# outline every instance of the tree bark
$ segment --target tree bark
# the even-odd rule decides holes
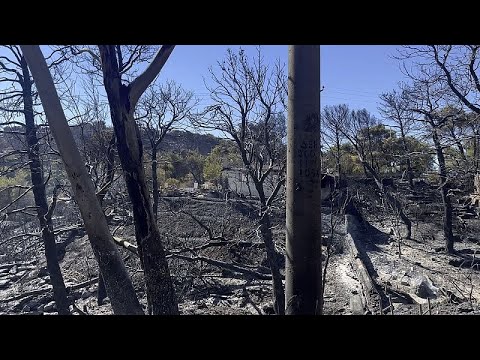
[[[339,133],[338,129],[336,129],[336,165],[337,169],[338,177],[336,184],[336,188],[338,189],[341,185],[342,181],[342,176],[341,171],[342,173],[341,164],[341,147]]]
[[[39,142],[37,136],[33,110],[32,83],[27,63],[22,56],[21,63],[23,80],[22,85],[24,113],[26,133],[26,139],[28,147],[27,152],[30,163],[29,164],[35,204],[37,208],[37,216],[42,234],[48,271],[53,289],[54,298],[59,315],[70,315],[69,306],[69,302],[63,277],[58,261],[56,244],[52,221],[52,214],[49,214],[49,209],[46,196],[46,192],[41,162],[39,155]]]
[[[451,199],[448,195],[449,189],[449,185],[447,175],[445,159],[440,141],[438,135],[437,130],[434,126],[432,135],[435,148],[439,165],[438,173],[440,178],[440,189],[443,205],[444,210],[443,223],[443,228],[444,236],[446,243],[446,251],[449,253],[454,253],[453,223],[453,215]]]
[[[278,262],[278,254],[275,249],[271,227],[270,217],[267,212],[261,217],[260,227],[260,231],[266,250],[267,258],[272,275],[272,280],[274,304],[274,309],[276,314],[281,315],[285,315],[285,296],[280,268]],[[264,211],[269,211],[265,209]]]
[[[103,206],[103,200],[113,182],[115,170],[114,166],[115,158],[115,154],[114,149],[116,142],[115,134],[113,134],[109,143],[107,150],[107,176],[104,184],[101,185],[101,188],[97,195],[101,206]],[[99,267],[98,285],[97,288],[97,301],[98,305],[102,305],[104,300],[107,296],[105,285],[101,271]]]
[[[95,193],[95,187],[88,173],[75,142],[64,113],[50,73],[44,57],[38,45],[20,45],[26,59],[33,77],[45,111],[49,125],[65,166],[66,171],[70,181],[74,197],[79,207],[91,245],[105,281],[107,292],[111,301],[112,309],[115,314],[144,314],[136,295],[134,288],[125,266],[115,245],[104,214]]]
[[[411,164],[410,156],[408,155],[409,151],[404,130],[402,123],[401,121],[400,124],[400,129],[403,148],[405,153],[407,157],[406,158],[407,176],[410,189],[412,190],[414,189],[413,180],[413,170]]]
[[[165,253],[150,202],[150,197],[147,189],[142,159],[143,149],[140,132],[133,115],[134,109],[130,96],[130,86],[125,86],[121,81],[114,45],[100,45],[99,48],[102,62],[103,80],[109,103],[111,116],[117,140],[117,147],[129,196],[132,204],[135,227],[135,233],[141,262],[144,272],[149,313],[154,314],[178,314],[178,307]]]
[[[156,146],[152,148],[151,156],[152,164],[151,163],[152,175],[152,179],[153,201],[153,211],[156,221],[158,218],[158,208],[159,192],[159,188],[157,172],[158,165],[157,158],[157,151]]]

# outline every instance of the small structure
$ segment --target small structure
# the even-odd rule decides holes
[[[222,171],[222,177],[226,179],[226,184],[228,184],[228,189],[239,196],[251,198],[258,198],[258,193],[256,190],[253,182],[244,168],[224,168]],[[329,174],[322,174],[321,185],[322,190],[321,199],[323,201],[329,197],[335,188],[335,177]],[[272,193],[281,175],[279,169],[273,169],[272,173],[265,183],[265,194],[268,198]]]

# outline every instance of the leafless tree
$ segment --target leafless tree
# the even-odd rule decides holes
[[[443,229],[447,252],[454,253],[454,240],[453,235],[451,194],[449,192],[451,185],[448,175],[444,151],[445,146],[442,142],[440,130],[447,125],[448,121],[459,116],[459,111],[453,107],[448,107],[448,97],[445,86],[441,83],[436,75],[424,68],[421,72],[411,86],[404,88],[408,97],[408,105],[410,110],[418,114],[417,120],[425,125],[425,129],[432,138],[438,161],[438,172],[440,180],[439,189],[441,193],[444,208],[443,225]]]
[[[96,60],[100,62],[103,76],[103,83],[106,91],[117,142],[118,153],[123,170],[124,177],[132,205],[135,224],[135,233],[141,262],[144,272],[149,313],[154,314],[178,314],[178,307],[167,261],[161,238],[152,209],[143,166],[143,147],[140,131],[134,115],[139,99],[148,87],[157,77],[175,47],[171,45],[165,45],[160,48],[145,70],[126,84],[128,77],[123,74],[134,65],[136,58],[141,58],[141,49],[136,48],[127,56],[121,45],[98,45],[99,55]]]
[[[412,78],[416,77],[414,71],[425,68],[427,68],[435,75],[436,79],[450,89],[450,94],[456,97],[462,104],[476,115],[480,115],[480,84],[478,72],[480,62],[479,55],[480,45],[427,45],[423,46],[404,46],[399,52],[398,59],[412,61],[414,65],[412,70],[408,70],[404,65],[405,73]],[[478,150],[478,146],[480,142],[480,134],[476,130],[474,143],[475,145],[475,164],[479,163],[480,152]],[[480,178],[479,170],[478,166],[475,166],[476,177]]]
[[[137,109],[137,119],[139,120],[150,145],[150,156],[152,172],[153,210],[156,219],[158,216],[158,208],[159,188],[157,172],[158,167],[157,156],[161,143],[167,133],[173,130],[184,128],[193,108],[197,103],[193,97],[193,93],[185,90],[179,85],[172,81],[170,81],[163,85],[155,85],[149,88],[140,100]]]
[[[353,147],[366,172],[372,176],[378,188],[392,208],[396,214],[398,213],[406,227],[406,238],[411,239],[411,222],[403,210],[401,204],[395,196],[387,189],[386,189],[380,176],[376,169],[372,166],[373,161],[367,161],[367,153],[371,151],[370,141],[363,136],[365,127],[377,122],[368,118],[372,116],[366,109],[356,111],[352,111],[346,122],[342,124],[340,131]]]
[[[272,232],[269,209],[284,184],[285,156],[285,136],[286,132],[284,111],[285,87],[285,76],[283,67],[278,63],[273,69],[265,64],[259,47],[256,58],[249,60],[242,49],[237,53],[229,49],[224,60],[218,62],[216,69],[210,68],[211,84],[206,85],[213,104],[207,108],[206,118],[197,122],[201,127],[220,131],[228,138],[233,139],[240,155],[245,169],[259,196],[259,233],[265,244],[267,257],[272,274],[274,302],[274,309],[277,314],[284,314],[285,308],[284,292],[278,259]],[[272,176],[276,177],[276,184],[268,197],[266,189],[266,180]]]
[[[322,120],[322,124],[321,128],[322,134],[326,140],[321,143],[326,144],[333,143],[336,165],[336,171],[338,175],[337,187],[342,178],[341,157],[341,147],[343,140],[343,136],[340,130],[343,125],[347,120],[350,114],[347,104],[341,104],[341,105],[329,106],[324,107],[321,119]]]
[[[25,139],[25,149],[27,154],[34,198],[38,221],[39,221],[48,269],[53,289],[54,298],[59,314],[70,314],[66,290],[61,270],[58,261],[52,218],[56,203],[56,195],[54,193],[51,204],[47,202],[46,187],[48,179],[45,179],[41,158],[39,138],[37,132],[36,114],[34,109],[36,94],[33,81],[26,61],[19,46],[15,45],[3,45],[6,55],[0,57],[0,82],[3,86],[0,95],[0,111],[12,119],[8,124],[15,124],[20,126]]]
[[[406,169],[409,186],[413,191],[413,172],[411,163],[410,152],[407,141],[407,137],[412,129],[414,122],[413,114],[408,107],[408,102],[405,93],[394,90],[393,91],[384,93],[380,95],[380,104],[379,111],[386,119],[390,120],[395,124],[390,126],[398,129],[403,147],[403,155],[406,165]]]
[[[21,49],[31,71],[51,129],[66,169],[76,201],[80,209],[87,233],[102,274],[114,313],[119,314],[144,314],[136,296],[133,285],[118,251],[114,243],[104,214],[96,196],[94,186],[88,174],[69,127],[51,76],[45,60],[39,46],[33,45],[22,45]]]

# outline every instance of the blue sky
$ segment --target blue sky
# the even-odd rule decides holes
[[[365,108],[380,118],[377,108],[378,97],[382,92],[389,91],[397,87],[398,82],[405,79],[399,68],[399,62],[391,57],[396,53],[397,46],[369,45],[326,45],[321,47],[321,84],[326,87],[321,96],[321,106],[347,103],[352,109]],[[225,57],[227,49],[239,50],[239,45],[177,45],[170,58],[165,65],[157,81],[162,82],[168,79],[174,80],[180,84],[186,89],[193,91],[200,100],[200,107],[209,105],[209,96],[203,82],[204,76],[208,82],[210,77],[208,71],[209,66],[213,66]],[[288,64],[288,45],[262,45],[262,52],[266,62],[273,63],[279,58],[283,63]],[[240,45],[251,56],[256,54],[255,45]],[[5,50],[0,48],[0,55],[5,55]]]
[[[321,82],[325,89],[322,93],[321,106],[346,103],[352,108],[365,108],[378,117],[377,103],[379,94],[396,88],[398,82],[405,79],[399,68],[399,62],[390,57],[396,53],[397,46],[369,45],[326,45],[321,47]],[[177,45],[169,60],[162,71],[159,81],[173,79],[183,85],[186,89],[194,91],[201,99],[201,105],[208,105],[208,95],[205,89],[202,77],[209,78],[208,67],[215,64],[224,57],[228,48],[238,49],[239,45]],[[263,45],[262,50],[265,60],[272,63],[279,57],[286,65],[288,58],[288,45]],[[254,45],[242,45],[248,54],[254,55],[256,50]]]

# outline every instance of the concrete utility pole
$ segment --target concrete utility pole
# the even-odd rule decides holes
[[[321,253],[321,184],[320,133],[320,45],[289,45],[288,76],[288,126],[286,202],[286,314],[315,314],[321,312],[321,282],[322,278]]]

